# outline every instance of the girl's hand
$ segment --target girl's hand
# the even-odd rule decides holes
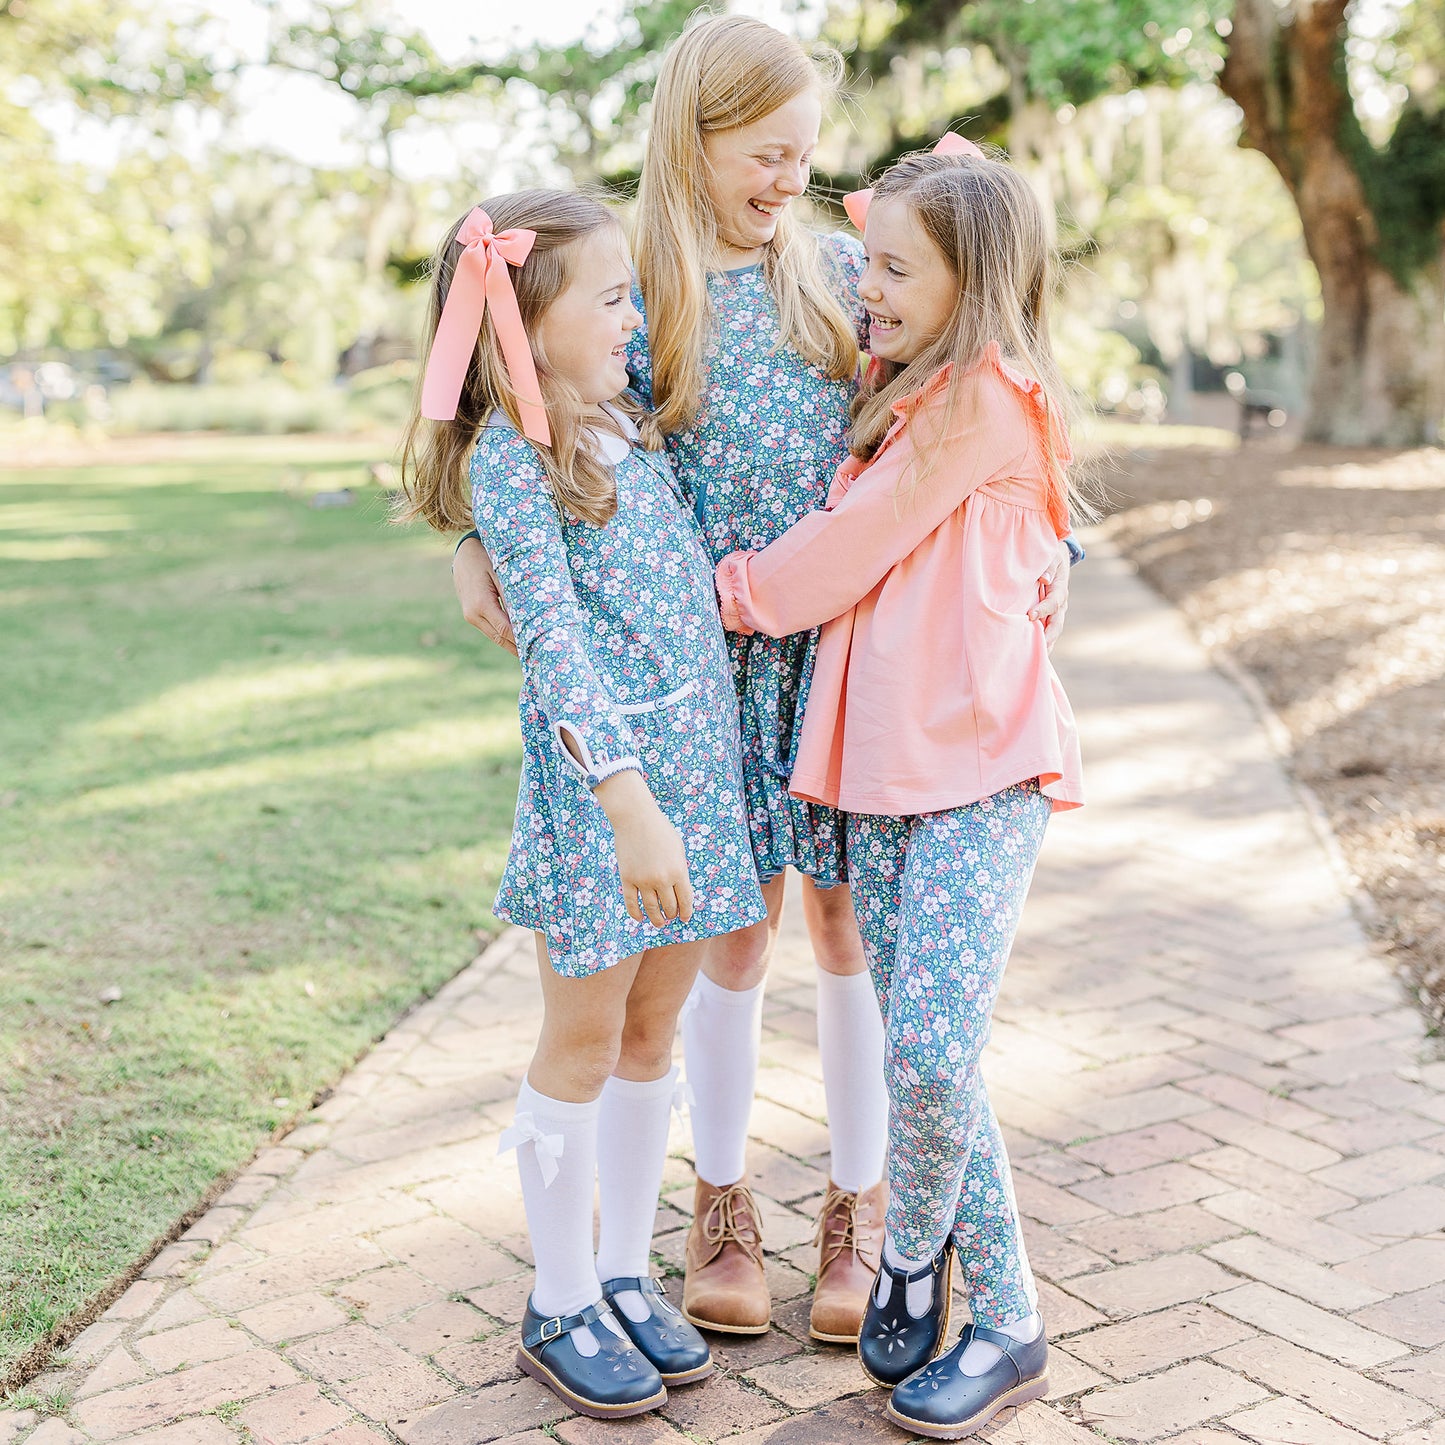
[[[461,543],[453,560],[452,571],[454,586],[464,619],[470,624],[482,631],[496,644],[516,656],[517,646],[493,567],[486,551],[478,539],[469,537]]]
[[[693,912],[693,897],[681,834],[659,808],[641,774],[631,769],[603,780],[594,791],[612,826],[624,903],[630,916],[638,922],[645,916],[660,930],[671,920],[689,921]]]
[[[1039,583],[1041,596],[1039,601],[1028,612],[1029,619],[1043,622],[1047,648],[1051,652],[1062,631],[1068,604],[1070,573],[1070,555],[1066,546],[1060,541],[1059,556]]]

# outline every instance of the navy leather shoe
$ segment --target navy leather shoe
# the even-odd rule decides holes
[[[864,1313],[858,1341],[859,1358],[865,1372],[877,1384],[893,1387],[934,1359],[946,1335],[950,1313],[953,1248],[950,1238],[930,1261],[912,1274],[891,1267],[884,1256]],[[931,1276],[932,1292],[928,1309],[917,1319],[907,1310],[908,1283]],[[885,1305],[877,1305],[878,1280],[886,1276],[891,1281]]]
[[[667,1299],[662,1281],[647,1277],[619,1277],[602,1282],[603,1299],[612,1307],[614,1316],[636,1345],[658,1371],[664,1383],[669,1387],[701,1380],[713,1373],[709,1346],[702,1336]],[[640,1293],[650,1307],[651,1315],[642,1321],[633,1321],[615,1302],[616,1294],[630,1290]]]
[[[668,1392],[659,1372],[629,1338],[619,1338],[604,1320],[616,1318],[604,1300],[567,1317],[543,1317],[535,1311],[529,1297],[522,1323],[523,1341],[515,1360],[520,1369],[548,1387],[573,1409],[594,1418],[620,1418],[653,1410],[666,1402]],[[599,1345],[596,1355],[586,1356],[577,1351],[568,1332],[585,1324]]]
[[[957,1345],[893,1389],[887,1409],[888,1417],[911,1433],[935,1439],[957,1439],[975,1433],[1002,1411],[1043,1397],[1048,1392],[1047,1345],[1042,1328],[1036,1340],[1021,1344],[1005,1333],[970,1324],[963,1330]],[[1005,1353],[988,1371],[978,1376],[963,1375],[958,1367],[962,1354],[974,1338],[996,1345]]]

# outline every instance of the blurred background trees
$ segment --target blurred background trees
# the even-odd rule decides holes
[[[692,0],[607,0],[580,37],[558,42],[496,35],[439,51],[423,11],[372,0],[234,0],[263,15],[264,43],[239,48],[217,12],[96,0],[0,0],[0,365],[68,361],[81,379],[137,378],[151,387],[145,407],[112,390],[113,419],[180,417],[203,415],[196,398],[255,384],[354,390],[400,403],[420,302],[415,278],[439,228],[479,195],[525,183],[600,184],[625,205],[636,177],[659,56],[693,10]],[[827,0],[804,0],[780,22],[841,49],[849,62],[849,99],[828,122],[816,177],[821,202],[948,126],[1005,147],[1044,199],[1069,269],[1058,343],[1074,381],[1101,406],[1139,415],[1217,416],[1225,372],[1307,414],[1306,433],[1324,441],[1406,444],[1435,437],[1445,405],[1445,20],[1429,0]],[[303,136],[248,140],[259,77],[290,77],[329,105],[348,141],[344,159],[313,154]],[[340,413],[330,405],[287,413],[333,425]]]

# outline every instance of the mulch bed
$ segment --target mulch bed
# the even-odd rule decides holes
[[[1392,957],[1435,1030],[1445,1025],[1445,462],[1445,450],[1357,451],[1292,444],[1273,437],[1233,447],[1170,447],[1161,443],[1116,450],[1106,477],[1111,503],[1103,528],[1162,594],[1181,608],[1208,649],[1254,677],[1289,735],[1293,772],[1319,797],[1346,861],[1373,906],[1363,911],[1368,928]]]

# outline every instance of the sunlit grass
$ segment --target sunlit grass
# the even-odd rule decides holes
[[[488,913],[516,798],[515,664],[470,632],[456,617],[441,540],[390,529],[359,449],[226,440],[211,448],[188,442],[126,465],[0,472],[0,1127],[0,1380],[21,1355],[125,1269],[279,1124],[298,1113],[405,1009],[467,963]],[[359,489],[353,508],[311,509],[305,498],[320,485]]]

